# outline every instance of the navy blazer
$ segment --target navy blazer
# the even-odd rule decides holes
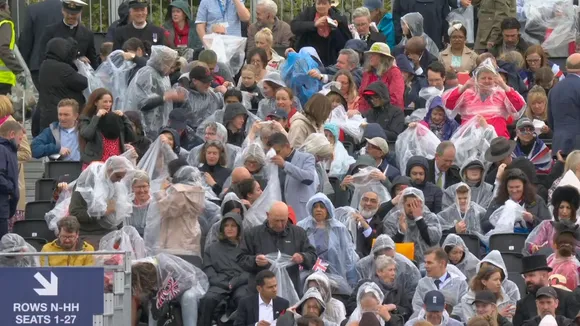
[[[259,321],[259,303],[258,294],[254,294],[244,298],[241,300],[237,309],[237,313],[236,318],[234,322],[234,326],[254,326]],[[279,297],[273,298],[273,306],[274,320],[278,319],[285,311],[289,307],[289,303],[286,299]]]
[[[573,74],[568,74],[565,79],[560,81],[550,90],[548,98],[548,122],[549,126],[553,131],[552,152],[554,155],[561,149],[563,154],[567,154],[578,147],[577,143],[577,139],[580,135],[580,76]]]

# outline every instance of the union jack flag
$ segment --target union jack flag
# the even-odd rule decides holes
[[[179,293],[179,288],[178,284],[173,277],[169,276],[166,280],[163,287],[158,291],[156,304],[158,309],[160,309],[166,301],[170,301],[174,299]]]
[[[320,258],[318,258],[315,263],[312,269],[313,271],[317,271],[326,272],[327,269],[329,265],[329,263],[325,261]]]

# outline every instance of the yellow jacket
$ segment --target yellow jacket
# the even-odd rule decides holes
[[[49,266],[53,267],[58,266],[94,266],[94,255],[55,255],[53,256],[48,256],[48,264],[46,264],[46,256],[40,256],[40,262],[41,266]],[[65,252],[65,250],[60,247],[59,240],[57,239],[43,246],[41,252],[47,252],[51,253],[56,252]],[[94,252],[93,246],[86,242],[81,240],[78,245],[74,251]]]

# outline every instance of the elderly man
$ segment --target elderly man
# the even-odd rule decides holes
[[[400,171],[394,166],[389,163],[387,157],[389,153],[389,149],[387,141],[383,138],[379,137],[375,137],[370,139],[367,138],[366,153],[374,159],[376,163],[376,167],[382,172],[381,181],[384,181],[387,177],[391,183],[396,178],[401,175]]]
[[[66,216],[57,223],[58,230],[59,232],[58,239],[44,245],[41,252],[55,253],[53,252],[72,252],[76,251],[89,252],[94,252],[94,247],[79,237],[80,228],[80,224],[75,216]],[[94,255],[87,255],[61,256],[52,256],[46,257],[42,256],[40,262],[42,266],[48,266],[52,267],[59,266],[90,266],[94,265]]]
[[[262,270],[270,268],[271,264],[267,260],[266,255],[278,252],[292,256],[293,265],[287,268],[288,274],[294,285],[295,289],[300,297],[301,292],[298,265],[302,265],[307,271],[313,267],[317,257],[316,250],[310,243],[305,230],[297,226],[288,223],[289,212],[288,207],[284,202],[274,202],[267,215],[267,219],[265,223],[254,227],[244,232],[241,244],[241,253],[238,258],[238,262],[243,269],[250,273],[250,277],[248,287],[251,290],[255,289],[255,275]]]
[[[160,27],[155,25],[151,22],[148,22],[148,10],[149,4],[147,0],[129,0],[129,17],[130,23],[116,28],[113,48],[116,50],[121,49],[124,43],[131,38],[135,37],[151,45],[163,45],[166,43],[164,30]]]
[[[213,26],[220,26],[225,29],[224,34],[241,37],[242,35],[241,26],[241,22],[248,22],[251,17],[249,10],[245,6],[243,0],[227,0],[222,2],[221,0],[202,0],[199,5],[199,6],[195,23],[197,24],[196,29],[200,39],[203,41],[203,37],[208,33],[210,33],[215,30]]]
[[[57,107],[58,111],[58,122],[52,123],[49,127],[44,129],[38,136],[33,139],[31,146],[32,156],[38,159],[57,154],[64,160],[69,161],[80,161],[80,155],[78,139],[79,138],[76,126],[79,115],[79,105],[77,101],[73,99],[64,99],[59,102]]]
[[[371,252],[372,246],[376,238],[383,233],[383,223],[382,221],[383,217],[378,215],[379,205],[381,204],[378,195],[374,192],[367,192],[362,195],[358,209],[358,213],[354,213],[354,217],[357,222],[356,250],[360,257],[367,257]]]
[[[516,18],[512,17],[508,17],[503,20],[500,25],[502,36],[498,43],[493,46],[489,51],[492,54],[497,58],[502,54],[506,52],[512,51],[516,51],[524,55],[528,47],[528,43],[521,38],[520,34],[521,24]]]
[[[255,48],[255,43],[254,38],[256,33],[263,28],[268,28],[272,31],[273,37],[273,42],[272,47],[275,48],[279,47],[287,48],[292,47],[292,44],[294,36],[291,31],[290,25],[277,17],[278,7],[276,3],[272,0],[260,0],[256,7],[256,22],[248,26],[248,38],[247,42],[248,52]]]
[[[367,43],[367,49],[369,49],[372,44],[376,42],[386,43],[386,36],[376,31],[371,29],[371,15],[369,9],[365,7],[359,7],[354,10],[352,18],[352,21],[355,28],[356,32],[351,30],[353,33],[353,35],[356,39],[356,36]]]
[[[359,87],[362,79],[362,70],[360,66],[360,59],[359,55],[355,50],[351,49],[341,49],[339,53],[336,64],[325,68],[323,73],[316,69],[309,71],[309,75],[314,78],[321,80],[323,83],[327,83],[331,81],[334,75],[337,71],[341,70],[345,70],[350,71],[353,76],[358,87]]]
[[[442,141],[437,147],[435,157],[434,159],[429,160],[429,173],[426,179],[430,182],[433,183],[442,190],[457,183],[461,182],[461,179],[458,166],[452,165],[455,159],[456,151],[454,144],[449,141]]]

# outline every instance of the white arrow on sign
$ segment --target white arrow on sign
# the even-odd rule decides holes
[[[34,275],[35,279],[45,288],[38,289],[34,289],[34,290],[38,295],[43,296],[57,296],[58,294],[58,278],[52,271],[51,274],[50,282],[41,274],[38,272]]]

